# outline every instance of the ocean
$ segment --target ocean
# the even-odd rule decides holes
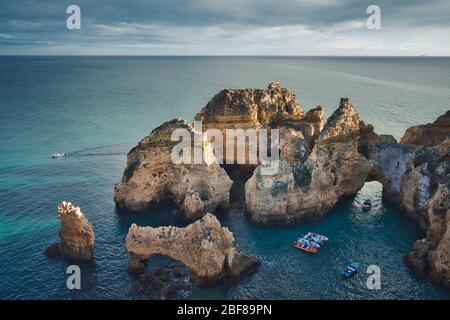
[[[367,57],[4,57],[0,62],[0,299],[144,299],[149,298],[135,293],[134,287],[141,279],[127,274],[128,257],[125,247],[125,236],[130,225],[183,225],[173,207],[167,204],[143,215],[117,211],[113,203],[114,185],[121,178],[126,162],[126,153],[154,128],[177,116],[189,120],[222,88],[266,87],[270,81],[279,80],[282,86],[293,89],[305,111],[322,104],[328,116],[338,107],[340,97],[350,97],[363,120],[373,124],[378,133],[392,134],[398,140],[409,126],[430,122],[450,108],[450,58],[415,57],[381,58]],[[372,198],[373,208],[364,214],[353,198],[342,199],[328,217],[320,221],[288,227],[256,227],[249,224],[240,208],[236,207],[218,217],[233,233],[241,250],[257,256],[261,261],[259,269],[238,282],[224,283],[212,288],[200,288],[190,285],[177,298],[205,299],[450,299],[450,291],[411,274],[403,263],[403,258],[415,240],[424,236],[419,228],[381,198],[381,185],[373,181],[366,184],[355,199]],[[61,200],[71,201],[81,208],[93,225],[96,236],[94,262],[81,264],[82,290],[68,290],[66,286],[66,267],[72,263],[63,259],[50,259],[43,255],[44,248],[58,240],[59,223],[55,209]],[[307,255],[292,248],[293,241],[307,230],[327,235],[330,239],[317,255]],[[369,265],[378,265],[381,271],[381,290],[369,290],[366,285]],[[360,262],[361,270],[354,278],[344,281],[338,276],[343,267],[351,261]],[[166,257],[153,257],[147,270],[172,262]],[[69,152],[66,159],[50,159],[54,152]]]

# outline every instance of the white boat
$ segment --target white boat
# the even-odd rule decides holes
[[[310,232],[309,232],[302,238],[304,238],[308,240],[312,241],[320,245],[324,243],[324,242],[329,240],[327,237],[322,235]]]
[[[305,238],[298,238],[297,241],[298,242],[302,244],[306,244],[305,245],[314,247],[318,249],[320,248],[320,245],[317,243],[313,241],[309,240]]]
[[[54,153],[53,155],[52,153],[52,158],[63,158],[67,156],[67,154],[65,153]]]

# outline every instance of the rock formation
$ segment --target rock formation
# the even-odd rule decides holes
[[[145,269],[144,262],[154,254],[162,254],[182,262],[190,271],[193,282],[202,286],[211,284],[230,276],[236,277],[259,264],[257,260],[237,251],[234,244],[233,234],[226,228],[221,226],[216,217],[207,213],[203,218],[183,228],[179,228],[171,226],[155,228],[149,227],[139,227],[134,224],[130,227],[126,240],[126,244],[131,260],[129,269],[130,273],[142,273]]]
[[[304,117],[304,113],[294,94],[291,90],[281,87],[277,81],[269,84],[268,89],[224,89],[214,96],[208,104],[196,115],[195,120],[202,121],[205,130],[212,128],[220,130],[238,128],[236,129],[258,128],[266,126],[271,126],[278,121],[298,120]]]
[[[422,125],[410,127],[405,133],[401,141],[402,144],[407,144],[405,143],[413,144],[425,147],[431,147],[436,145],[446,139],[444,138],[450,137],[450,110],[443,115],[439,117],[431,124]]]
[[[413,147],[413,160],[402,181],[401,190],[400,205],[408,215],[414,218],[426,233],[426,238],[417,241],[405,259],[405,263],[414,271],[420,275],[427,277],[450,288],[450,159],[450,110],[444,115],[440,117],[432,124],[409,128],[402,139],[402,143],[411,143]]]
[[[89,261],[93,260],[94,242],[95,238],[92,226],[90,223],[81,211],[79,207],[76,207],[69,202],[62,201],[58,206],[58,216],[61,222],[60,237],[60,242],[50,246],[46,249],[45,254],[49,256],[55,256],[62,255],[69,259],[77,261]]]
[[[280,129],[279,171],[272,175],[262,174],[261,159],[255,164],[238,164],[225,165],[228,172],[250,177],[245,185],[245,206],[251,222],[266,225],[295,223],[323,218],[343,196],[355,195],[366,181],[379,181],[383,186],[383,197],[397,206],[408,216],[416,221],[427,234],[426,238],[418,241],[406,259],[406,263],[418,272],[450,287],[450,233],[449,229],[450,147],[450,110],[432,123],[409,128],[399,144],[393,136],[375,134],[373,126],[361,120],[350,99],[342,98],[338,108],[325,122],[321,105],[305,113],[298,102],[294,93],[274,82],[265,89],[228,89],[220,91],[196,116],[195,120],[202,122],[200,142],[194,143],[194,148],[206,147],[206,163],[199,165],[174,165],[169,155],[175,143],[169,139],[174,128],[185,127],[195,136],[196,131],[185,122],[179,119],[168,122],[155,130],[129,152],[127,166],[122,180],[116,187],[115,199],[118,207],[133,210],[146,210],[152,204],[168,198],[175,202],[188,220],[198,219],[208,212],[227,206],[231,181],[218,163],[206,130],[215,128],[226,139],[227,129]],[[132,258],[132,270],[143,269],[142,261],[153,253],[164,252],[184,261],[191,269],[194,279],[212,279],[223,276],[224,264],[230,269],[231,254],[221,249],[231,247],[230,241],[214,242],[214,264],[208,264],[207,271],[195,267],[205,262],[193,262],[179,254],[177,250],[157,244],[158,250],[144,239],[153,239],[157,243],[163,239],[174,239],[171,234],[186,235],[177,228],[148,229],[132,226],[128,237],[145,237],[137,247],[152,249],[129,251]],[[223,156],[237,151],[227,149],[224,142]],[[184,230],[197,229],[191,225]],[[206,223],[202,219],[199,225]]]
[[[258,224],[288,224],[308,220],[315,220],[324,216],[336,203],[341,196],[355,194],[362,186],[371,170],[371,163],[358,150],[358,142],[362,135],[372,130],[371,126],[364,123],[358,116],[349,99],[342,99],[340,106],[327,121],[322,131],[318,134],[310,135],[318,137],[309,141],[304,138],[300,131],[292,131],[291,136],[297,132],[297,146],[288,150],[302,150],[297,154],[290,152],[283,152],[283,147],[280,156],[280,169],[277,175],[261,175],[258,167],[245,186],[247,208],[251,221]],[[285,135],[283,142],[289,141]],[[312,110],[317,114],[320,109]],[[324,118],[320,115],[316,119]],[[298,147],[302,144],[306,147]]]
[[[177,129],[187,129],[194,141],[194,134],[198,134],[186,121],[179,119],[174,119],[153,130],[151,134],[140,141],[129,153],[127,159],[127,165],[121,182],[116,185],[115,192],[115,204],[120,208],[132,211],[146,211],[153,205],[165,200],[172,200],[185,213],[184,217],[188,220],[198,218],[208,211],[214,211],[219,208],[228,208],[229,192],[232,182],[224,171],[216,161],[207,141],[200,137],[198,142],[192,146],[204,152],[204,161],[199,164],[194,164],[194,160],[189,164],[176,164],[171,157],[172,150],[179,141],[171,141],[172,132]],[[194,157],[194,151],[190,156]]]
[[[303,126],[308,137],[318,132],[318,128],[317,122],[320,121],[321,109],[310,113],[306,116],[297,100],[295,95],[291,90],[281,87],[277,81],[269,84],[268,89],[226,89],[221,91],[196,115],[195,120],[202,122],[203,130],[214,129],[218,130],[222,133],[223,141],[227,141],[227,130],[231,129],[239,130],[269,128],[278,128],[282,126],[289,126],[292,120],[297,126]],[[224,158],[234,152],[236,155],[236,150],[227,150],[227,146],[224,142],[222,151]],[[256,167],[253,165],[247,166],[239,165],[239,170],[245,168],[251,171]],[[248,157],[245,162],[248,164]]]

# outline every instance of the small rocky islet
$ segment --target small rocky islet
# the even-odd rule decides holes
[[[154,254],[166,255],[184,264],[189,271],[192,282],[200,286],[212,285],[225,279],[235,279],[258,266],[258,260],[242,252],[237,248],[231,231],[221,226],[214,214],[230,207],[230,190],[233,183],[230,172],[236,172],[250,178],[245,183],[245,209],[250,223],[267,226],[286,225],[324,219],[342,197],[356,194],[367,181],[379,181],[383,186],[383,198],[416,222],[426,234],[426,238],[417,241],[405,258],[405,263],[413,272],[450,288],[450,109],[432,123],[410,127],[398,143],[393,136],[377,134],[372,126],[361,119],[349,98],[342,98],[338,109],[325,121],[322,106],[304,112],[294,93],[274,82],[266,89],[226,89],[221,91],[195,116],[195,120],[202,122],[203,130],[211,128],[220,130],[225,137],[227,129],[280,129],[280,159],[278,172],[273,175],[261,175],[261,165],[222,165],[218,163],[207,139],[201,139],[194,147],[202,147],[205,161],[201,164],[174,164],[171,158],[171,150],[178,143],[170,140],[173,130],[184,127],[194,136],[195,130],[187,121],[177,118],[162,124],[130,150],[122,179],[115,187],[115,204],[120,209],[136,212],[147,212],[160,202],[170,200],[177,206],[183,218],[192,223],[183,228],[168,226],[156,228],[131,225],[126,238],[126,245],[130,258],[129,273],[138,274],[145,272],[145,262]],[[70,259],[88,261],[93,259],[94,235],[92,227],[78,208],[64,202],[57,207],[61,223],[60,242],[49,247],[45,253],[50,256],[62,255]],[[144,282],[139,291],[148,291]],[[147,283],[157,281],[147,275]],[[227,152],[225,144],[223,154]]]

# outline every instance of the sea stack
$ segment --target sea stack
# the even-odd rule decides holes
[[[143,273],[145,269],[145,262],[154,254],[165,255],[182,262],[190,271],[192,281],[199,286],[211,285],[227,277],[237,277],[260,264],[258,260],[236,250],[233,234],[226,228],[221,226],[216,217],[208,213],[202,218],[184,228],[165,226],[156,228],[150,227],[139,227],[134,224],[130,227],[126,240],[126,246],[131,259],[130,263],[129,272],[135,274]]]
[[[390,202],[418,224],[426,233],[426,237],[416,243],[406,258],[407,265],[421,274],[450,287],[450,194],[450,110],[432,123],[409,128],[399,143],[392,135],[376,134],[373,125],[363,122],[350,98],[341,98],[339,106],[324,123],[324,109],[320,106],[304,112],[294,93],[274,81],[265,89],[225,89],[216,94],[194,118],[203,123],[202,132],[195,131],[185,120],[175,119],[157,128],[130,151],[126,168],[122,180],[116,186],[115,200],[118,207],[135,211],[147,210],[149,206],[166,199],[174,201],[186,219],[192,221],[229,204],[229,193],[232,182],[222,166],[233,176],[250,177],[245,183],[245,206],[250,222],[261,225],[285,225],[324,218],[342,197],[355,195],[366,182],[377,181],[383,185],[383,199]],[[134,225],[130,229],[126,244],[132,258],[131,271],[142,271],[144,261],[153,253],[164,253],[184,262],[190,269],[194,279],[207,282],[233,272],[223,266],[230,265],[232,242],[230,235],[221,229],[219,223],[209,216],[183,229],[173,227],[151,228],[140,228]],[[269,129],[279,129],[280,142],[278,170],[271,174],[263,174],[260,158],[257,163],[233,164],[220,165],[203,131],[214,128],[226,138],[228,129]],[[206,162],[194,165],[175,165],[170,159],[170,153],[175,143],[169,137],[176,128],[186,128],[192,136],[198,135],[202,137],[193,148],[206,147]],[[212,227],[220,236],[207,241],[212,249],[206,253],[198,240],[211,237],[202,231]],[[172,242],[184,249],[191,250],[199,260],[192,261],[178,249],[167,245]],[[226,149],[226,143],[223,147],[223,156],[236,151]],[[194,241],[185,235],[196,234]]]
[[[92,261],[93,259],[95,235],[91,224],[82,212],[79,207],[75,207],[72,203],[63,201],[58,206],[57,210],[61,225],[59,236],[60,236],[60,241],[46,249],[45,254],[49,256],[53,256],[62,255],[67,258],[76,261]]]
[[[167,122],[152,131],[150,135],[142,139],[128,154],[127,165],[122,178],[115,188],[115,204],[122,209],[138,212],[145,212],[155,205],[166,200],[172,201],[181,211],[185,220],[192,221],[201,217],[208,212],[213,212],[218,209],[227,209],[229,204],[229,192],[232,182],[224,170],[217,162],[208,142],[185,121],[178,118]],[[195,151],[191,153],[192,159],[191,164],[176,164],[172,158],[172,151],[179,141],[172,141],[172,132],[177,129],[186,131],[192,139],[193,150],[196,149],[203,153],[203,161],[199,164],[195,164],[193,159]],[[198,140],[193,136],[197,135]]]
[[[349,98],[343,98],[338,109],[334,112],[323,127],[323,115],[321,106],[312,110],[306,114],[305,118],[287,123],[279,123],[280,126],[288,126],[282,129],[282,147],[280,155],[280,169],[276,175],[262,175],[259,166],[245,185],[246,205],[252,223],[267,225],[279,224],[283,225],[319,219],[328,213],[337,202],[341,196],[354,194],[362,187],[371,169],[369,161],[358,150],[360,137],[366,132],[372,130],[371,126],[364,123],[359,117]],[[309,122],[313,131],[305,130],[304,122]]]

